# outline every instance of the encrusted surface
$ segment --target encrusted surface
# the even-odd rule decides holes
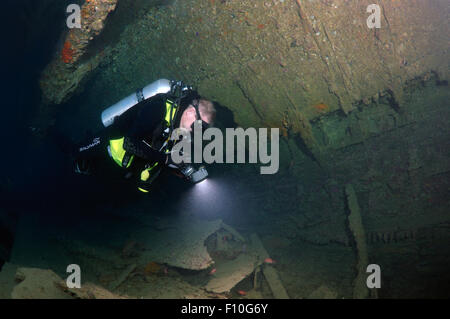
[[[61,51],[44,70],[41,75],[40,84],[45,104],[59,104],[65,101],[78,89],[90,72],[97,68],[101,60],[105,55],[104,51],[97,55],[89,58],[82,62],[80,60],[86,52],[89,43],[100,34],[104,26],[105,21],[110,12],[114,11],[118,0],[87,0],[81,8],[81,28],[71,28],[67,34]]]
[[[153,261],[167,264],[171,266],[187,269],[198,270],[205,269],[212,265],[213,261],[206,248],[205,241],[210,235],[222,228],[223,222],[220,220],[210,221],[174,219],[167,224],[167,228],[162,231],[156,231],[151,228],[145,229],[134,235],[137,241],[148,247],[139,258],[142,260]]]

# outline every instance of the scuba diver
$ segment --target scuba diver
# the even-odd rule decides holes
[[[159,175],[162,169],[168,168],[178,175],[195,184],[205,179],[209,175],[203,166],[197,169],[189,164],[183,163],[175,164],[171,158],[171,152],[176,140],[171,139],[174,130],[182,130],[186,134],[193,134],[195,122],[203,130],[212,125],[216,115],[216,111],[212,102],[201,98],[193,88],[185,85],[180,81],[172,81],[164,79],[160,79],[135,92],[102,112],[102,121],[105,128],[99,134],[89,137],[77,146],[73,154],[75,158],[74,167],[76,173],[90,175],[95,167],[94,163],[96,158],[107,153],[112,160],[125,170],[125,178],[129,179],[133,177],[137,180],[137,188],[143,192],[149,192],[151,184]]]

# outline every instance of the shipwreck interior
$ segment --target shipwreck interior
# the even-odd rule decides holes
[[[0,298],[290,298],[294,299],[381,298],[450,298],[450,179],[449,0],[257,0],[89,0],[7,0],[2,21],[9,24],[2,90],[4,94],[1,122],[3,142],[0,177]],[[209,178],[194,186],[163,170],[147,195],[136,190],[107,156],[100,174],[88,176],[74,174],[71,155],[60,144],[63,135],[66,148],[103,127],[100,116],[104,109],[158,79],[181,80],[195,87],[201,96],[213,102],[217,111],[215,126],[225,132],[227,128],[270,128],[279,130],[279,168],[277,174],[260,174],[261,163],[207,164]],[[64,287],[68,265],[79,265],[82,275],[82,289]],[[68,6],[76,3],[81,10],[81,28],[67,28]],[[368,265],[379,265],[382,286],[370,289],[366,284]],[[369,24],[379,19],[379,27]],[[374,3],[377,9],[366,10]]]

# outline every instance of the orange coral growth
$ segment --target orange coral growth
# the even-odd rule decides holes
[[[323,111],[327,111],[329,108],[326,104],[322,103],[318,103],[320,104],[314,105],[314,107],[315,109],[322,112]]]
[[[149,262],[145,267],[144,272],[147,274],[154,274],[159,272],[161,268],[161,267],[158,263],[154,262]]]
[[[70,63],[73,61],[73,57],[74,51],[70,42],[68,41],[66,41],[62,50],[61,57],[63,62],[66,63]]]

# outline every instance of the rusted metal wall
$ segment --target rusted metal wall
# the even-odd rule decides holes
[[[118,94],[111,94],[111,103],[153,79],[163,77],[179,78],[197,86],[202,94],[233,110],[237,123],[243,126],[261,126],[280,127],[285,137],[299,135],[305,145],[318,158],[328,149],[313,132],[310,122],[332,112],[349,113],[356,108],[387,95],[395,109],[405,108],[404,88],[408,80],[423,76],[428,77],[431,70],[442,80],[448,79],[448,56],[449,10],[447,0],[419,1],[328,0],[314,1],[287,0],[259,1],[242,1],[193,0],[189,1],[175,1],[171,4],[144,11],[120,36],[120,40],[113,48],[106,45],[101,58],[110,63],[100,76],[104,86]],[[365,11],[373,1],[381,6],[381,29],[369,29],[366,22],[370,14]],[[73,86],[68,94],[57,101],[64,101],[75,91]]]
[[[82,83],[81,83],[88,73],[94,70],[98,65],[102,56],[101,54],[81,62],[79,61],[85,54],[90,41],[100,34],[104,26],[105,21],[109,14],[116,9],[117,0],[88,0],[80,7],[80,27],[71,28],[67,28],[65,35],[64,43],[58,53],[47,67],[43,71],[40,80],[40,85],[42,92],[43,99],[46,104],[61,104],[69,98]]]
[[[381,95],[389,95],[394,107],[404,108],[403,91],[406,81],[423,75],[432,70],[442,79],[448,79],[448,9],[446,1],[378,1],[382,10],[381,29],[369,29],[366,22],[369,15],[365,8],[374,1],[293,1],[193,1],[178,8],[172,13],[179,23],[178,32],[166,36],[164,26],[157,37],[175,39],[179,45],[180,62],[173,65],[165,65],[175,73],[197,84],[203,93],[211,96],[234,111],[237,122],[245,126],[263,125],[282,128],[283,135],[300,134],[305,143],[318,157],[326,148],[313,133],[309,122],[328,113],[338,111],[348,115],[360,102],[367,104]],[[170,58],[178,48],[164,47]]]

